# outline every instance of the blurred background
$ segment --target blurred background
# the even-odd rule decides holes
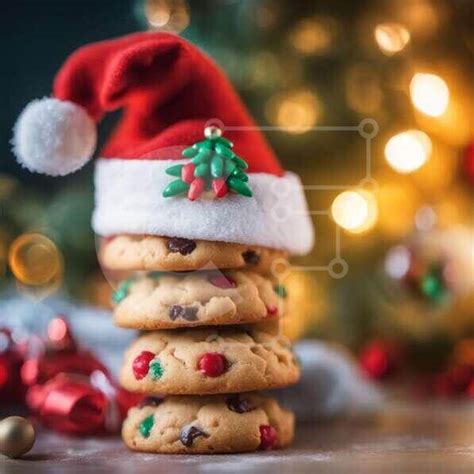
[[[18,294],[44,306],[57,296],[82,304],[108,308],[111,290],[98,267],[90,218],[93,204],[92,163],[75,175],[57,179],[28,173],[17,164],[10,150],[11,128],[25,103],[50,93],[54,74],[72,50],[84,44],[139,30],[170,30],[201,46],[225,70],[259,124],[291,129],[267,134],[285,167],[302,175],[317,234],[317,244],[312,255],[299,260],[284,282],[292,318],[285,321],[285,330],[291,338],[317,337],[343,344],[356,354],[364,371],[373,379],[408,380],[417,393],[474,397],[474,182],[473,81],[474,16],[472,1],[389,0],[328,1],[304,0],[140,0],[88,1],[18,0],[2,5],[2,55],[5,69],[0,78],[2,102],[0,121],[0,300]],[[112,128],[116,116],[100,125],[102,137]],[[21,318],[22,314],[7,314],[5,305],[0,318]]]

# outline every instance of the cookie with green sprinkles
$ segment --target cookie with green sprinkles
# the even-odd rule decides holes
[[[127,293],[120,300],[115,298],[114,317],[115,323],[120,327],[144,330],[167,329],[189,327],[244,324],[261,322],[269,318],[284,316],[286,303],[273,288],[271,279],[250,271],[238,271],[214,270],[210,271],[183,273],[169,273],[148,272],[136,277],[132,283],[124,282],[119,288]]]
[[[131,408],[123,425],[122,435],[126,445],[132,450],[153,453],[186,454],[231,453],[278,449],[291,443],[294,432],[294,417],[292,413],[284,409],[273,398],[253,393],[247,393],[236,396],[169,396],[158,404]]]

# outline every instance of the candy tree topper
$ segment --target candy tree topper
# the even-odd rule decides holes
[[[179,178],[169,183],[162,193],[165,198],[187,193],[188,200],[193,201],[200,198],[204,191],[212,191],[215,197],[222,198],[232,191],[243,196],[252,197],[252,189],[247,185],[248,177],[244,170],[248,168],[247,163],[232,151],[233,143],[222,136],[222,131],[218,127],[210,126],[204,129],[205,139],[183,150],[182,155],[190,159],[190,163],[173,165],[166,170],[166,174]]]

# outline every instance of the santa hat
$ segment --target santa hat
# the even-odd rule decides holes
[[[296,175],[284,171],[224,74],[205,54],[178,36],[164,33],[140,33],[92,44],[79,49],[63,64],[54,82],[53,97],[34,101],[25,108],[15,125],[13,144],[18,161],[29,170],[52,175],[64,175],[80,169],[93,155],[96,143],[96,125],[106,113],[122,108],[122,116],[114,132],[101,151],[95,170],[96,204],[93,217],[93,229],[101,236],[120,234],[148,234],[259,245],[300,254],[308,252],[313,244],[313,232],[301,183]],[[225,160],[229,161],[233,181],[221,171],[222,177],[216,180],[209,170],[209,160],[217,156],[213,171],[221,169]],[[213,198],[189,199],[184,195],[175,195],[180,189],[195,198],[208,188],[214,190]],[[203,131],[211,124],[220,126],[226,140],[217,128],[207,128],[207,142]],[[196,163],[204,158],[208,160],[198,173]]]

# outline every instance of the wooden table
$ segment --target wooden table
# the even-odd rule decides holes
[[[0,457],[0,474],[44,474],[91,473],[176,474],[199,473],[208,474],[254,473],[289,474],[298,473],[339,474],[347,472],[353,474],[443,474],[474,473],[474,404],[437,403],[403,404],[391,402],[382,413],[366,419],[344,419],[322,422],[299,424],[294,445],[289,449],[278,452],[262,452],[250,454],[197,456],[189,455],[172,456],[134,453],[127,451],[117,437],[102,439],[95,438],[79,439],[70,438],[47,432],[40,432],[34,450],[22,460],[11,460]]]

